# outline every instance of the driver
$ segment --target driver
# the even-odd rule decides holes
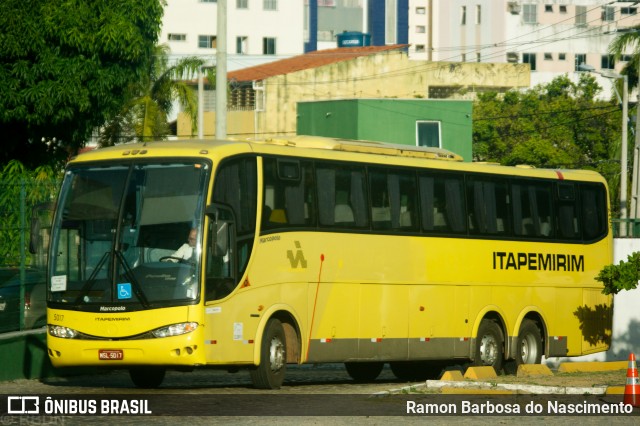
[[[191,228],[188,237],[188,241],[184,244],[175,252],[171,256],[171,258],[188,260],[192,258],[195,258],[196,254],[197,228]]]

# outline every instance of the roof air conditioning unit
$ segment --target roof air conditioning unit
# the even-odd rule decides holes
[[[520,12],[520,5],[519,3],[514,1],[511,1],[507,3],[507,11],[511,13],[512,14],[519,14]]]

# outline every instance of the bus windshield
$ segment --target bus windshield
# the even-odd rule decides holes
[[[110,303],[121,310],[135,310],[194,303],[199,297],[198,273],[200,261],[201,232],[207,177],[210,168],[206,163],[188,162],[142,163],[76,166],[66,172],[57,209],[51,247],[49,304],[59,304],[89,311],[108,311]]]

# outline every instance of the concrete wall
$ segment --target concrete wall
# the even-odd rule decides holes
[[[263,137],[285,133],[293,134],[296,130],[297,102],[319,100],[365,98],[373,99],[378,98],[421,99],[429,97],[430,90],[438,87],[459,88],[460,98],[470,98],[467,93],[480,89],[529,88],[530,77],[529,66],[525,64],[453,63],[418,61],[410,61],[404,51],[389,51],[383,53],[357,58],[353,60],[272,77],[260,82],[264,89],[264,97],[262,101],[256,100],[257,104],[264,105],[262,112],[257,112],[257,133]]]

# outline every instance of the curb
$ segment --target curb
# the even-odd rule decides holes
[[[452,381],[432,380],[428,380],[424,383],[421,383],[390,390],[373,393],[372,396],[384,396],[392,394],[403,394],[415,392],[424,389],[429,389],[438,390],[442,393],[451,394],[522,394],[585,395],[597,395],[618,394],[620,391],[620,386],[574,387],[548,386],[535,385],[501,384],[482,382]]]

